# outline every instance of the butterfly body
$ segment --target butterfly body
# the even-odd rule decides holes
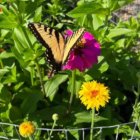
[[[82,28],[75,32],[68,38],[67,37],[67,42],[66,40],[62,34],[54,29],[50,28],[45,25],[38,23],[29,23],[28,26],[29,28],[35,36],[40,43],[46,48],[46,52],[45,52],[47,59],[48,62],[52,68],[52,70],[57,72],[57,71],[61,70],[62,65],[65,64],[65,63],[68,58],[70,52],[76,45],[76,44],[81,38],[84,32],[84,28]]]

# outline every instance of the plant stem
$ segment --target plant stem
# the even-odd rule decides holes
[[[40,68],[38,62],[39,61],[34,62],[36,63],[37,70],[39,75],[40,81],[41,86],[43,94],[45,95],[45,90],[43,82],[43,80]],[[22,27],[21,27],[24,34],[27,40],[27,43],[28,41],[30,48],[32,45],[32,44],[25,29]]]
[[[135,105],[136,107],[139,101],[140,93],[140,72],[137,73],[138,81],[138,89],[136,98],[135,103]]]
[[[138,79],[138,90],[136,91],[133,89],[133,91],[135,95],[137,97],[135,98],[135,102],[133,106],[133,112],[132,111],[131,118],[130,118],[130,121],[135,119],[135,120],[139,120],[139,117],[140,115],[137,116],[137,118],[134,117],[135,116],[135,114],[139,114],[138,108],[137,110],[138,106],[139,106],[139,98],[140,98],[140,72],[139,72],[136,75]],[[140,127],[138,126],[140,128]],[[133,117],[134,117],[134,118]]]
[[[36,62],[37,72],[38,72],[41,86],[43,94],[45,95],[45,88],[43,82],[43,80],[41,72],[40,67],[37,61]]]
[[[138,91],[136,92],[137,91],[132,91],[134,92],[136,97],[135,101],[134,108],[137,107],[138,101],[139,103],[140,93],[140,72],[137,73],[138,83]]]
[[[0,58],[0,68],[3,69],[4,68],[2,60]]]
[[[138,92],[135,102],[135,106],[138,106],[140,95],[140,72],[137,73],[138,81]],[[139,121],[140,120],[140,116],[139,112],[137,113],[139,114],[137,120]],[[138,127],[140,131],[140,124],[138,122]]]
[[[70,96],[69,105],[68,111],[70,111],[71,106],[73,99],[73,98],[75,91],[75,77],[76,71],[74,69],[72,72],[72,88]]]
[[[33,140],[35,139],[31,136],[30,135],[29,140]]]
[[[45,95],[45,90],[43,82],[43,80],[40,68],[38,62],[39,61],[34,62],[36,63],[37,70],[39,75],[40,81],[41,86],[43,94]],[[32,44],[25,29],[22,27],[21,27],[24,34],[27,40],[27,43],[28,41],[30,48],[32,45]],[[33,85],[33,80],[32,83]]]
[[[127,49],[132,41],[134,37],[132,35],[131,38],[128,40],[126,46],[125,44],[125,49]]]
[[[95,112],[95,108],[93,108],[92,111],[92,119],[90,131],[90,140],[93,140],[93,132],[94,122]]]
[[[49,135],[48,140],[51,140],[51,136],[53,132],[53,130],[56,124],[56,119],[53,124],[52,128]]]

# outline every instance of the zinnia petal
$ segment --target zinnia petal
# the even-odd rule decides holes
[[[65,70],[70,70],[79,69],[80,71],[84,71],[84,70],[92,67],[93,65],[94,64],[98,62],[98,56],[99,56],[101,52],[100,48],[100,44],[97,42],[92,34],[88,32],[86,32],[84,33],[82,38],[85,39],[85,44],[83,44],[83,47],[76,46],[70,54],[70,55],[66,64],[64,65],[63,65],[62,69]],[[73,31],[69,30],[66,31],[66,36],[68,37],[72,35]]]

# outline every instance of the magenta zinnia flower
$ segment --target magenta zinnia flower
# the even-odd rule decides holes
[[[77,69],[81,71],[83,71],[88,68],[91,68],[93,65],[94,64],[98,62],[98,60],[97,59],[100,54],[101,50],[100,52],[100,45],[96,40],[92,34],[88,32],[85,32],[83,35],[82,39],[81,39],[80,43],[76,44],[80,47],[75,47],[71,52],[67,62],[63,67],[62,69],[65,70],[72,70]],[[72,35],[73,31],[69,30],[66,31],[66,36],[68,36],[68,37]]]

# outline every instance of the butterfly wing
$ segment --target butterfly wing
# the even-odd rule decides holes
[[[64,39],[61,33],[57,32],[57,31],[42,24],[38,23],[29,23],[28,26],[29,28],[41,44],[46,47],[46,52],[47,60],[52,68],[53,69],[57,71],[61,69],[61,65],[64,53],[64,49],[65,45]]]
[[[67,40],[67,42],[65,46],[64,54],[62,62],[64,64],[68,57],[70,52],[75,46],[78,42],[78,40],[79,42],[85,30],[84,28],[80,28],[80,29],[73,33]]]

